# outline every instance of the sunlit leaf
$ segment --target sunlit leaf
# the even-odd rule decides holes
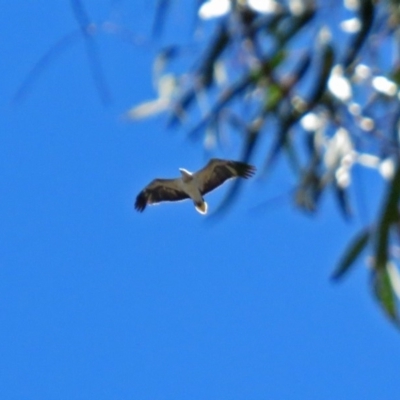
[[[133,107],[127,111],[124,115],[125,118],[133,120],[136,120],[153,116],[164,111],[169,107],[170,103],[169,99],[165,98],[160,98],[158,99],[142,103],[137,106]]]
[[[283,91],[281,87],[276,84],[272,84],[268,86],[268,94],[265,107],[271,110],[272,110],[277,107],[278,104],[281,100],[283,96]]]

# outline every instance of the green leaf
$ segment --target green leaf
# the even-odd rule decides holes
[[[356,235],[347,248],[337,266],[332,275],[332,280],[338,280],[344,277],[344,276],[350,269],[354,264],[356,260],[369,241],[371,235],[371,231],[369,227],[362,230]]]
[[[400,194],[400,163],[396,166],[396,171],[392,180],[389,185],[389,186],[379,220],[377,231],[377,239],[375,253],[375,259],[376,261],[375,268],[380,269],[385,269],[388,259],[387,255],[389,242],[389,231],[392,224],[397,222],[399,218],[398,206]]]
[[[399,317],[397,309],[396,295],[393,289],[390,277],[387,268],[376,270],[373,273],[373,289],[376,299],[382,308],[385,313],[394,323],[399,324]]]
[[[266,109],[271,110],[275,109],[281,100],[282,100],[284,93],[283,88],[276,84],[270,84],[268,87],[268,97],[264,106]]]

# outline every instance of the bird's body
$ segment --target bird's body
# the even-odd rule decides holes
[[[242,162],[217,159],[213,159],[203,168],[195,173],[191,173],[183,168],[180,169],[181,177],[174,179],[155,179],[140,192],[136,198],[135,207],[138,211],[142,212],[148,204],[155,204],[164,201],[178,201],[188,199],[192,199],[197,211],[203,214],[207,214],[207,204],[204,200],[203,196],[223,184],[226,180],[239,177],[244,178],[249,178],[255,173],[255,167]]]
[[[182,168],[180,170],[182,176],[181,179],[178,179],[182,191],[186,193],[193,201],[197,210],[204,215],[207,211],[207,204],[204,200],[201,192],[199,188],[201,187],[199,180],[197,176]]]

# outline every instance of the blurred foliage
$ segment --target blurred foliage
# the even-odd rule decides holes
[[[277,160],[286,158],[297,180],[294,201],[299,210],[313,214],[319,209],[324,193],[330,190],[336,198],[339,209],[345,218],[351,218],[355,211],[349,191],[355,178],[354,167],[359,166],[377,170],[386,186],[378,216],[367,223],[347,246],[332,275],[334,281],[341,281],[365,254],[371,278],[371,292],[384,312],[397,327],[400,321],[398,306],[400,293],[399,256],[400,220],[399,216],[400,174],[399,150],[400,106],[399,96],[400,72],[400,2],[396,0],[280,0],[193,0],[193,38],[195,51],[185,51],[182,45],[174,43],[159,49],[153,68],[154,82],[158,97],[134,106],[124,114],[128,120],[145,118],[162,112],[166,113],[169,127],[183,126],[191,138],[202,139],[204,148],[210,150],[238,136],[241,143],[243,161],[250,162],[262,155],[261,176],[272,172]],[[34,66],[17,93],[16,98],[21,97],[35,78],[55,55],[73,42],[77,35],[83,36],[97,90],[105,104],[110,98],[93,37],[96,30],[102,27],[109,33],[116,33],[131,42],[135,41],[128,29],[108,21],[100,27],[93,24],[85,10],[83,0],[69,0],[79,29],[58,41]],[[171,9],[180,5],[170,0],[157,0],[152,29],[152,42],[162,39],[168,24]],[[174,63],[188,54],[192,64],[181,73],[177,73]],[[239,183],[232,186],[220,209],[230,204],[239,187]]]
[[[179,124],[187,128],[189,137],[202,138],[206,150],[224,142],[220,132],[240,133],[242,144],[242,159],[250,163],[262,137],[268,136],[270,145],[264,152],[264,162],[261,174],[270,173],[279,157],[287,157],[298,182],[294,200],[297,206],[306,213],[315,213],[320,206],[322,196],[329,188],[335,194],[339,208],[345,218],[351,218],[353,211],[349,191],[354,176],[353,167],[359,165],[378,170],[388,187],[375,221],[367,223],[349,244],[332,275],[334,282],[343,279],[364,253],[369,252],[366,262],[370,268],[372,293],[385,313],[396,325],[400,322],[398,307],[400,280],[398,271],[400,222],[398,209],[400,188],[399,137],[400,105],[399,101],[400,67],[399,49],[400,21],[400,4],[396,1],[353,0],[320,2],[311,0],[265,1],[193,1],[198,17],[195,29],[204,26],[213,27],[213,33],[203,40],[204,51],[192,69],[176,76],[169,69],[168,52],[161,50],[156,62],[163,67],[157,70],[158,89],[169,79],[169,90],[162,91],[162,108],[153,107],[160,99],[137,106],[128,111],[127,116],[133,119],[149,116],[160,111],[168,112],[168,127],[175,127]],[[163,27],[168,26],[166,12],[173,2],[160,0],[156,14]],[[238,189],[235,185],[222,203],[222,209],[232,201],[232,192]],[[201,116],[193,128],[188,126],[192,115]]]

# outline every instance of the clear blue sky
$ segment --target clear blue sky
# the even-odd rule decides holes
[[[268,182],[247,181],[241,196],[224,218],[211,222],[197,213],[190,202],[152,207],[140,214],[132,209],[135,196],[154,176],[176,177],[180,166],[194,171],[207,161],[200,143],[189,142],[182,133],[166,131],[163,118],[157,118],[134,124],[121,123],[120,115],[135,103],[154,97],[150,71],[157,45],[133,46],[111,35],[99,34],[95,39],[114,102],[104,108],[96,91],[82,39],[59,55],[36,80],[23,100],[11,107],[12,96],[38,58],[61,37],[78,28],[68,1],[1,2],[3,39],[0,44],[1,141],[0,152],[1,213],[0,238],[0,399],[369,399],[398,399],[399,334],[383,317],[368,291],[368,272],[361,264],[342,285],[332,285],[328,278],[347,240],[361,226],[359,220],[345,224],[328,194],[318,215],[309,217],[295,213],[289,197],[262,212],[250,212],[260,201],[289,190],[294,180],[280,171]],[[152,19],[152,1],[114,1],[121,13],[113,12],[112,1],[83,1],[94,23],[111,19],[128,25],[139,37],[148,38]],[[169,22],[178,26],[187,22],[187,9],[174,11]],[[240,153],[234,147],[214,151],[213,156],[236,159]],[[210,210],[217,208],[226,188],[207,196]],[[379,181],[371,174],[371,187]]]

